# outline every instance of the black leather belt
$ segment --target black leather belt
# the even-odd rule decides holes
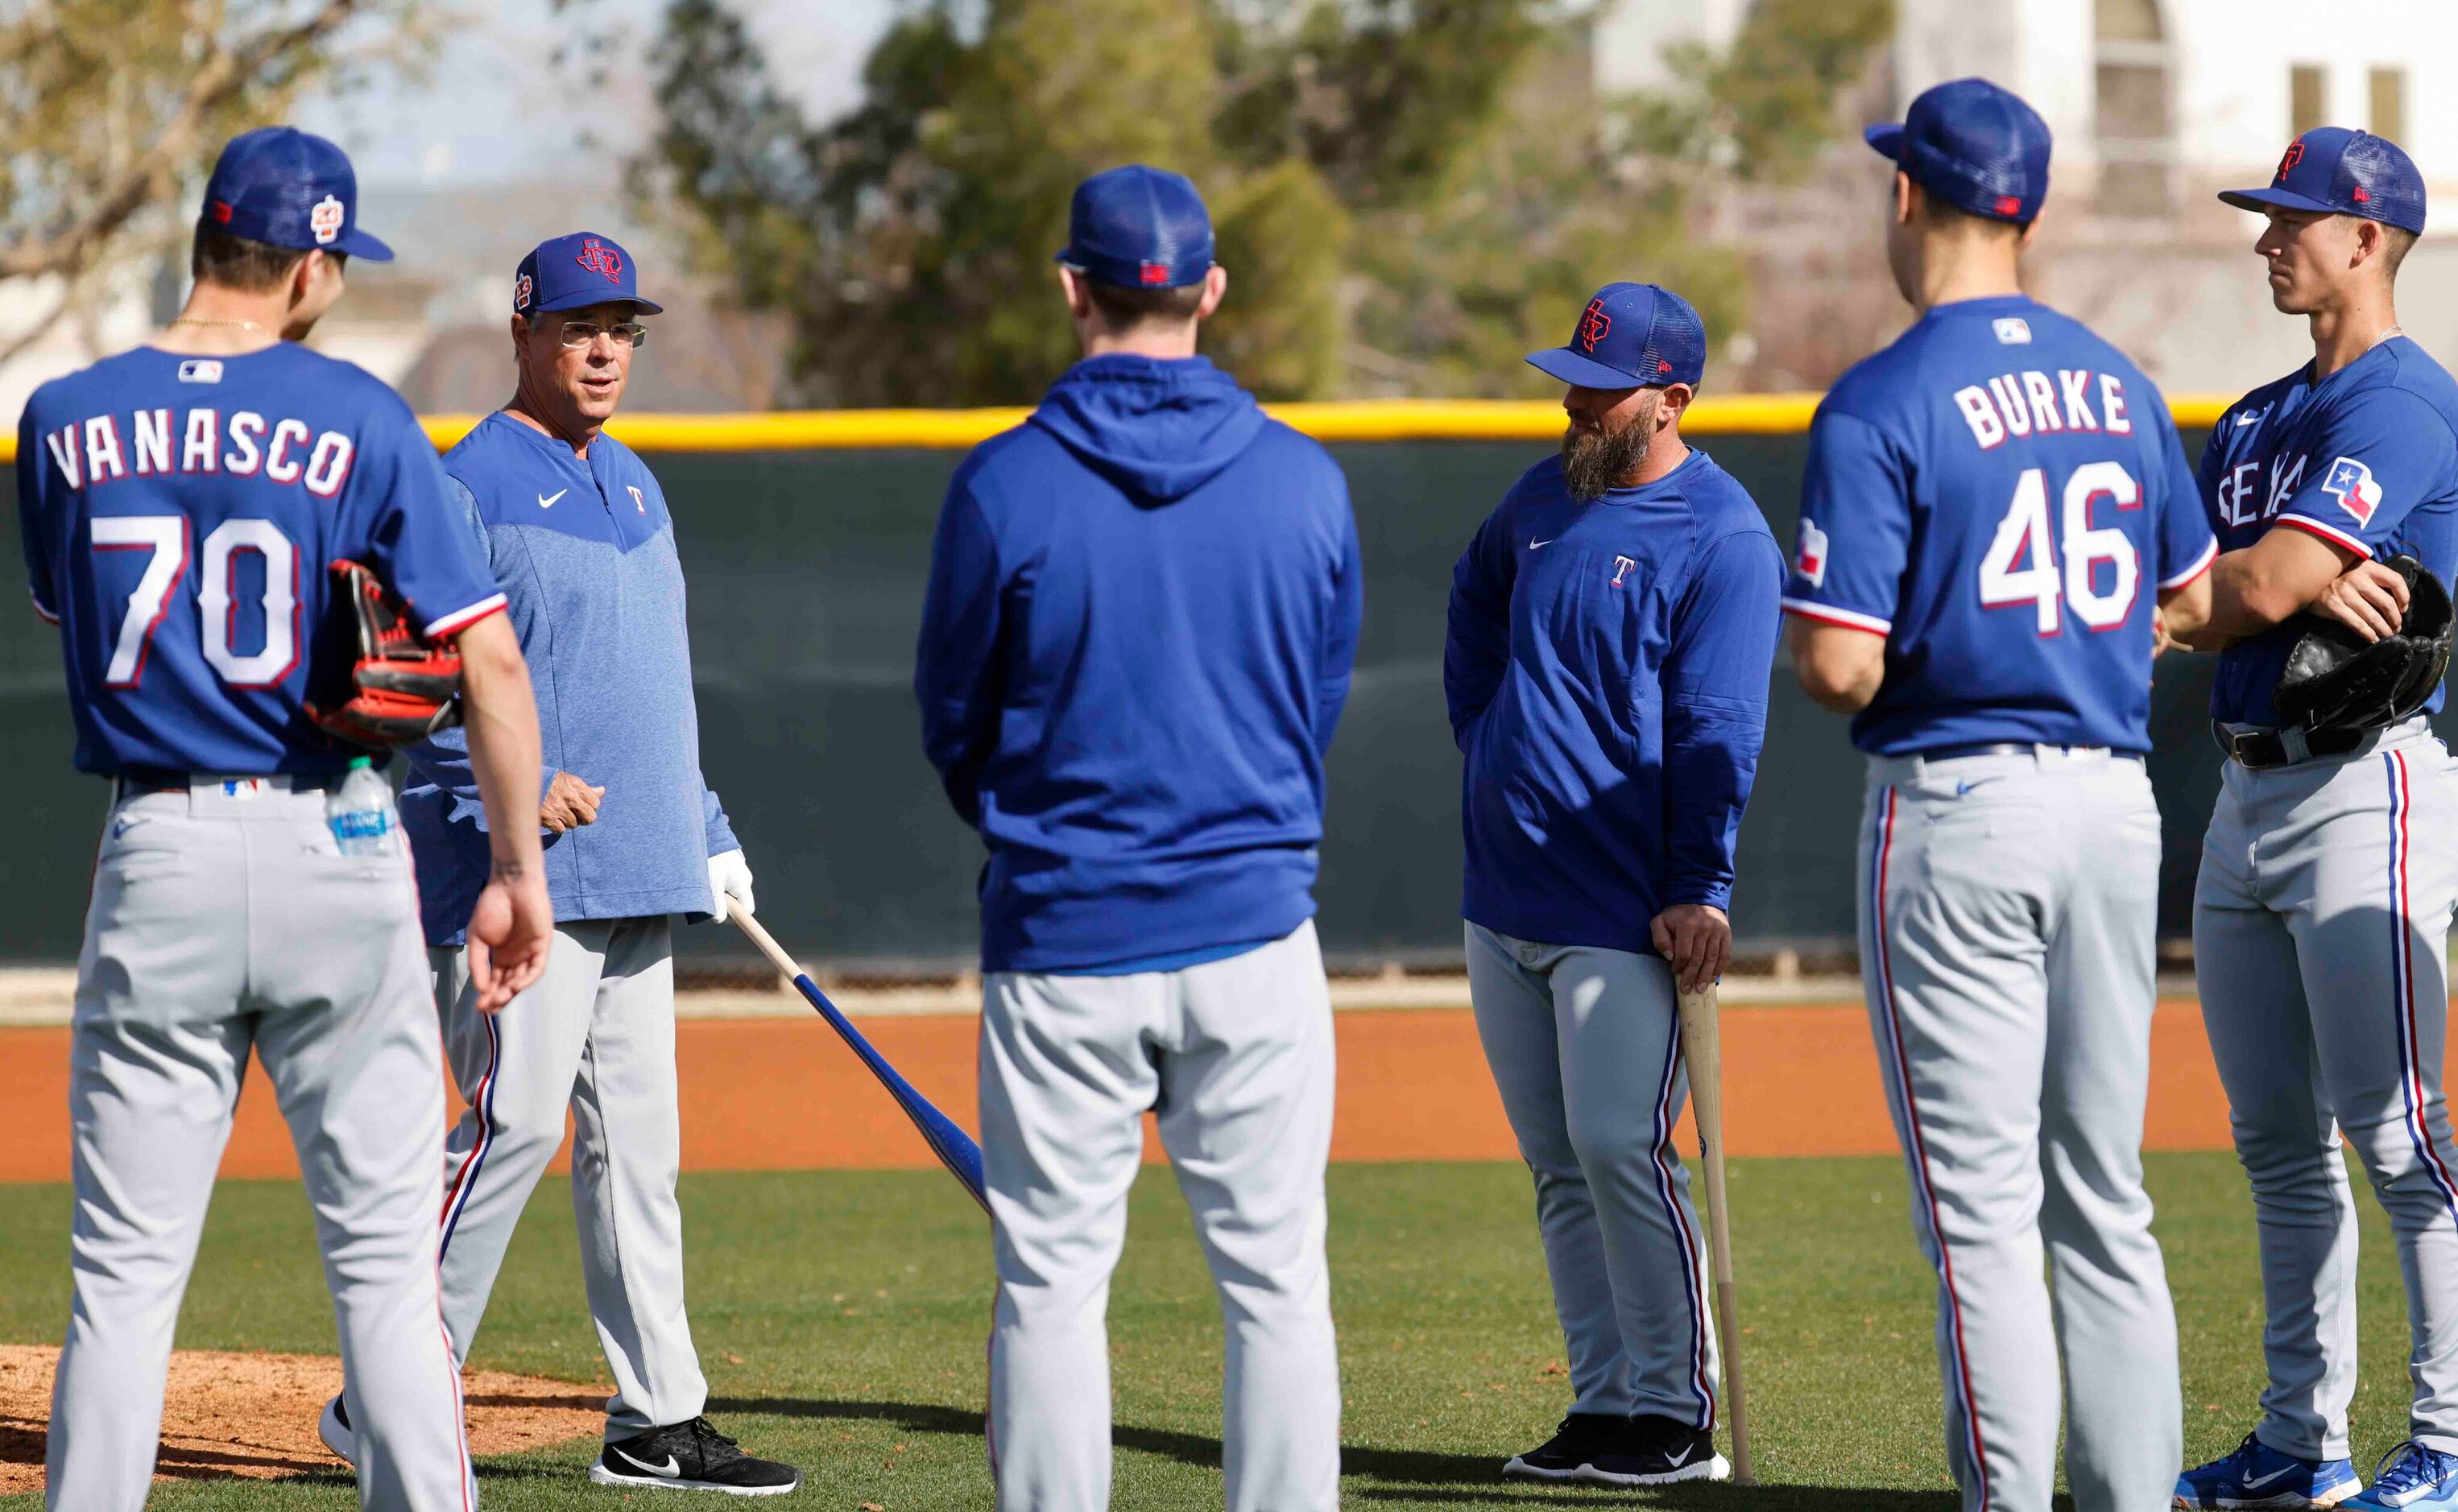
[[[1908,754],[1916,758],[1931,761],[1985,756],[2034,755],[2042,747],[2037,743],[1997,742],[1971,742],[1926,749]],[[2142,760],[2140,753],[2111,750],[2107,753],[2113,759]],[[2093,747],[2053,746],[2049,748],[2070,754],[2089,753],[2102,749]]]
[[[2214,722],[2213,734],[2221,750],[2250,771],[2291,765],[2311,758],[2346,755],[2360,749],[2376,734],[2376,730],[2334,730],[2308,732],[2292,728],[2281,730],[2261,729],[2233,732]]]

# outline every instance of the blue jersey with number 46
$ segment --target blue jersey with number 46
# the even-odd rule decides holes
[[[505,604],[455,506],[433,447],[400,397],[362,369],[286,342],[241,356],[203,359],[140,347],[38,388],[20,419],[16,463],[21,530],[35,611],[59,626],[81,770],[110,776],[138,767],[188,773],[331,777],[358,751],[323,734],[304,715],[308,642],[326,611],[331,562],[362,560],[407,601],[412,620],[431,637],[451,634]]]
[[[2217,548],[2164,399],[2131,362],[2078,322],[2019,295],[1954,302],[1931,308],[1890,346],[1854,366],[1822,403],[1813,425],[1796,556],[1783,603],[1788,613],[1885,636],[1885,676],[1875,699],[1852,723],[1854,744],[1872,755],[1897,756],[1987,742],[2039,743],[2147,752],[2155,596],[2207,570]]]
[[[2199,485],[2224,549],[2247,548],[2275,526],[2302,529],[2353,555],[2380,560],[2409,552],[2448,585],[2458,568],[2458,382],[2414,342],[2396,336],[2316,384],[2310,366],[2250,393],[2222,415],[2203,454]],[[2292,620],[2223,651],[2214,686],[2213,716],[2223,722],[2276,726],[2272,694],[2302,628]],[[2425,711],[2438,712],[2446,694],[2436,686]]]

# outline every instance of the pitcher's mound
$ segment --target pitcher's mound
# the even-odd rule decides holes
[[[323,1403],[342,1386],[340,1360],[313,1356],[179,1351],[170,1362],[157,1479],[277,1478],[295,1474],[346,1472],[347,1466],[324,1450],[315,1430]],[[471,1450],[480,1456],[513,1453],[601,1433],[609,1388],[492,1372],[471,1372],[463,1377]],[[44,1479],[45,1432],[57,1349],[49,1347],[0,1345],[0,1495],[41,1490]]]

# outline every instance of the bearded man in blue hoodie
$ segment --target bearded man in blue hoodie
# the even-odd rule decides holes
[[[1104,1310],[1142,1146],[1141,1114],[1154,1110],[1215,1276],[1225,1319],[1224,1465],[1230,1512],[1309,1512],[1338,1504],[1339,1394],[1323,1236],[1334,1060],[1328,995],[1312,920],[1325,755],[1346,696],[1363,604],[1359,544],[1343,474],[1322,447],[1274,421],[1196,350],[1198,328],[1227,290],[1204,204],[1184,176],[1137,165],[1093,176],[1076,189],[1058,279],[1086,358],[1060,378],[1027,423],[978,446],[954,474],[938,527],[915,675],[926,746],[956,811],[982,834],[990,856],[980,885],[985,996],[979,1067],[985,1169],[1000,1282],[991,1341],[989,1439],[1002,1512],[1095,1512],[1109,1504],[1111,1397]]]

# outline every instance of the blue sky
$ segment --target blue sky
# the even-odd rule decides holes
[[[558,18],[548,0],[496,0],[482,13],[467,7],[445,26],[447,40],[423,78],[396,80],[343,99],[313,101],[297,114],[301,125],[334,135],[350,150],[365,183],[379,188],[474,186],[565,178],[603,180],[655,117],[641,51],[654,35],[666,0],[580,0]],[[862,59],[895,10],[897,0],[730,0],[766,48],[774,74],[822,118],[854,102]],[[549,60],[569,29],[586,25],[613,40],[624,63],[606,91],[582,93]]]

